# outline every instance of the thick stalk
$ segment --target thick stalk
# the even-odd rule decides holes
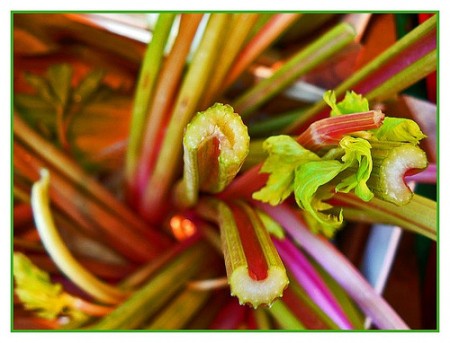
[[[161,210],[167,200],[167,196],[171,186],[177,173],[182,146],[183,131],[195,112],[202,93],[206,86],[213,69],[214,62],[217,56],[229,16],[228,14],[222,14],[216,13],[211,16],[201,42],[194,56],[187,74],[184,80],[172,113],[171,118],[166,131],[155,167],[147,185],[143,197],[140,210],[144,217],[152,221],[158,221],[161,217]]]
[[[234,112],[230,105],[216,104],[205,111],[198,113],[188,125],[185,132],[183,141],[184,155],[184,169],[183,178],[175,190],[176,202],[180,207],[192,207],[197,201],[199,192],[217,193],[222,191],[233,179],[240,169],[248,153],[249,139],[246,128],[239,115]]]
[[[276,298],[281,296],[284,289],[288,283],[286,272],[279,256],[268,234],[256,213],[243,203],[232,204],[228,205],[212,198],[201,201],[197,209],[199,214],[218,223],[221,233],[222,245],[227,273],[232,295],[237,296],[241,304],[249,304],[256,308],[262,304],[271,304]]]

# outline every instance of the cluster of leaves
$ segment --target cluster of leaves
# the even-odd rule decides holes
[[[305,210],[305,216],[311,227],[316,232],[320,231],[329,237],[333,236],[335,230],[341,227],[343,220],[342,211],[338,215],[324,212],[334,207],[325,201],[331,198],[334,192],[340,192],[347,193],[352,191],[362,200],[369,201],[373,198],[374,194],[367,184],[373,168],[373,162],[371,152],[371,141],[387,141],[404,142],[416,145],[425,136],[415,122],[409,119],[386,117],[380,128],[364,132],[356,132],[349,135],[344,135],[337,146],[328,150],[322,155],[305,148],[292,137],[284,135],[270,137],[264,143],[264,148],[269,155],[261,168],[261,172],[271,174],[265,187],[253,194],[253,198],[274,205],[281,203],[293,193],[296,201],[300,208]],[[360,95],[353,92],[347,92],[345,97],[341,102],[337,102],[334,92],[329,91],[324,94],[324,99],[331,108],[331,116],[336,116],[369,111],[368,101]]]

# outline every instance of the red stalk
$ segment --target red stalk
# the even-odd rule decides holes
[[[381,71],[379,70],[374,72],[358,83],[352,88],[356,93],[365,94],[372,90],[404,69],[412,63],[418,60],[434,49],[436,49],[436,28],[415,43],[391,59],[381,67]]]
[[[307,149],[315,151],[330,145],[337,145],[344,135],[350,134],[359,131],[371,130],[379,127],[384,119],[384,114],[379,111],[371,111],[367,112],[344,115],[341,115],[320,120],[313,123],[297,138],[297,142]]]
[[[266,279],[268,274],[267,272],[268,268],[262,249],[251,222],[244,210],[235,204],[229,203],[228,205],[233,213],[233,214],[239,233],[248,265],[248,271],[249,275],[253,280],[257,281]]]
[[[225,305],[217,315],[209,327],[209,329],[216,330],[233,330],[237,329],[244,323],[247,307],[241,306],[235,298],[231,298],[229,302]]]

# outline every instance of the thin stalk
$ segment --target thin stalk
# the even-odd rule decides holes
[[[241,96],[233,103],[236,110],[245,119],[258,108],[300,77],[304,75],[315,67],[327,60],[354,40],[355,34],[354,29],[350,24],[342,23],[337,26],[307,46],[292,57],[270,77],[256,84]]]
[[[95,330],[119,330],[134,329],[139,327],[150,317],[154,314],[183,287],[184,283],[208,265],[208,261],[204,258],[210,251],[208,246],[203,242],[198,242],[172,260],[143,286],[112,312],[108,315],[104,317],[97,323],[88,329]]]
[[[244,13],[240,14],[234,14],[227,37],[221,50],[221,54],[216,64],[215,72],[213,74],[208,87],[203,95],[203,99],[201,108],[206,108],[210,106],[214,100],[219,98],[223,92],[223,82],[237,55],[238,54],[259,17],[259,14],[253,13]]]
[[[369,101],[376,102],[380,102],[386,100],[391,97],[422,79],[436,70],[437,62],[437,52],[435,48],[432,51],[413,63],[403,69],[381,84],[367,92],[365,96]]]
[[[279,325],[281,329],[286,330],[304,330],[306,329],[303,323],[293,314],[289,308],[284,302],[280,300],[274,303],[272,307],[268,308],[267,310]]]
[[[299,217],[298,213],[284,204],[274,207],[265,204],[257,203],[255,204],[268,213],[273,219],[278,221],[297,244],[298,244],[312,257],[344,288],[360,307],[363,312],[373,321],[378,328],[388,330],[407,330],[408,326],[406,324],[380,295],[379,296],[354,266],[329,242],[321,237],[310,232]]]
[[[116,304],[122,301],[128,294],[110,285],[103,283],[77,262],[65,245],[54,223],[50,209],[48,191],[50,181],[48,171],[41,171],[41,179],[33,185],[32,191],[31,202],[36,223],[42,242],[53,259],[60,269],[76,284],[82,289],[97,299],[105,303]]]
[[[149,239],[140,232],[136,230],[130,230],[128,225],[115,218],[113,214],[103,208],[89,197],[84,196],[76,187],[58,174],[53,172],[51,168],[52,174],[52,182],[50,186],[50,195],[54,204],[69,216],[88,232],[95,235],[100,238],[99,231],[103,234],[102,239],[117,251],[131,259],[142,262],[152,258],[161,251],[157,246],[153,245]],[[34,155],[28,153],[21,147],[19,143],[14,142],[14,165],[16,170],[23,171],[29,180],[33,182],[39,178],[39,171],[43,168],[47,169],[48,166],[38,161]],[[148,231],[147,235],[153,233]]]
[[[346,91],[352,89],[358,93],[365,95],[394,76],[402,70],[431,52],[436,48],[436,16],[434,16],[414,29],[390,47],[344,81],[334,90],[337,98],[343,96]],[[303,126],[315,116],[319,114],[327,108],[327,104],[323,101],[319,101],[307,110],[302,113],[296,120],[282,131],[286,133],[297,133]],[[422,71],[417,69],[412,70],[408,68],[409,71],[414,74],[422,75]],[[376,82],[369,79],[374,75],[378,78]],[[403,83],[403,88],[412,84]],[[432,59],[427,58],[428,63],[432,63]],[[401,79],[408,80],[404,75]],[[417,80],[413,76],[410,80]],[[397,89],[398,92],[403,89]]]
[[[227,89],[255,59],[275,41],[280,35],[283,32],[293,24],[302,14],[290,14],[284,13],[274,15],[246,45],[244,49],[241,51],[229,72],[223,84],[223,90]]]
[[[436,202],[419,195],[415,194],[407,205],[399,206],[395,205],[374,197],[370,202],[364,202],[352,194],[337,193],[334,198],[345,205],[343,210],[344,218],[372,223],[382,223],[395,225],[429,238],[433,240],[437,240],[436,217]]]
[[[290,112],[277,115],[273,117],[253,123],[249,123],[248,126],[249,135],[253,138],[256,137],[265,137],[279,133],[281,131],[290,124],[301,115],[301,112],[297,110],[297,111]]]
[[[168,246],[168,239],[152,228],[121,202],[103,186],[99,182],[89,175],[72,159],[63,154],[61,151],[41,137],[33,130],[16,114],[14,114],[13,130],[16,137],[25,144],[28,149],[34,153],[29,155],[33,155],[39,157],[43,164],[41,167],[51,168],[69,180],[83,194],[85,199],[81,201],[83,203],[90,199],[94,200],[100,204],[102,208],[122,222],[131,229],[144,235],[156,245],[161,245],[162,249]]]
[[[161,13],[158,18],[152,39],[149,44],[144,56],[137,83],[135,97],[132,112],[132,116],[128,146],[126,157],[126,168],[125,172],[127,183],[132,184],[139,158],[139,153],[141,148],[142,134],[147,112],[153,96],[155,86],[159,73],[167,40],[169,36],[172,25],[176,15],[171,13]]]
[[[150,325],[149,325],[144,329],[153,330],[177,330],[181,329],[194,317],[196,313],[208,300],[211,295],[211,292],[194,290],[190,289],[186,289],[179,295],[167,306],[163,310]]]
[[[182,146],[183,131],[195,112],[203,91],[206,87],[208,81],[213,70],[214,63],[220,49],[219,48],[229,18],[229,14],[224,14],[214,13],[210,18],[202,40],[194,56],[178,96],[166,131],[155,167],[147,185],[143,197],[140,210],[144,217],[152,221],[158,221],[161,216],[161,209],[165,201],[178,169]]]
[[[172,48],[164,64],[159,77],[154,96],[147,118],[144,131],[142,145],[142,150],[140,156],[136,186],[141,187],[146,183],[158,152],[160,145],[158,141],[164,125],[164,119],[168,117],[179,83],[182,77],[186,59],[188,55],[199,24],[203,16],[202,14],[182,14],[181,17],[179,31]]]
[[[305,290],[313,301],[342,329],[348,330],[353,328],[350,322],[337,301],[320,276],[314,269],[305,257],[287,238],[283,240],[275,240],[274,242],[281,257],[295,277],[298,283],[303,286]]]

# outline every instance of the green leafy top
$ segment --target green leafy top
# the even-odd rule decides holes
[[[48,274],[36,266],[24,255],[20,253],[14,253],[14,276],[16,284],[15,292],[22,302],[27,310],[35,310],[40,317],[48,319],[54,319],[60,315],[67,315],[73,318],[81,319],[86,316],[81,312],[73,307],[75,298],[64,292],[61,285],[56,283],[52,283]]]
[[[333,116],[345,114],[349,114],[369,111],[369,105],[368,100],[362,97],[362,95],[358,94],[353,91],[347,91],[345,97],[341,102],[337,103],[336,96],[334,91],[329,90],[324,93],[323,98],[324,100],[332,109],[329,116]]]
[[[375,138],[381,141],[390,141],[410,143],[416,145],[424,138],[426,138],[426,136],[420,129],[417,123],[410,119],[402,118],[386,117],[383,122],[383,125],[379,128],[373,131]]]
[[[331,149],[321,156],[305,148],[292,137],[280,135],[268,138],[262,146],[268,154],[260,172],[270,174],[266,185],[261,189],[253,194],[254,199],[269,203],[274,206],[279,204],[293,193],[298,206],[305,211],[305,217],[313,231],[319,231],[330,237],[334,234],[335,230],[341,226],[343,218],[341,213],[337,214],[323,212],[333,208],[324,201],[332,197],[334,192],[354,192],[356,196],[365,201],[370,201],[374,196],[373,190],[369,188],[367,184],[373,170],[372,149],[371,142],[379,140],[417,144],[419,140],[425,137],[416,123],[412,120],[396,118],[387,118],[379,129],[344,136],[340,140],[338,146]],[[324,100],[332,107],[331,116],[348,114],[369,111],[368,100],[353,92],[347,92],[345,98],[337,104],[335,95],[333,91],[327,91],[324,95]]]

